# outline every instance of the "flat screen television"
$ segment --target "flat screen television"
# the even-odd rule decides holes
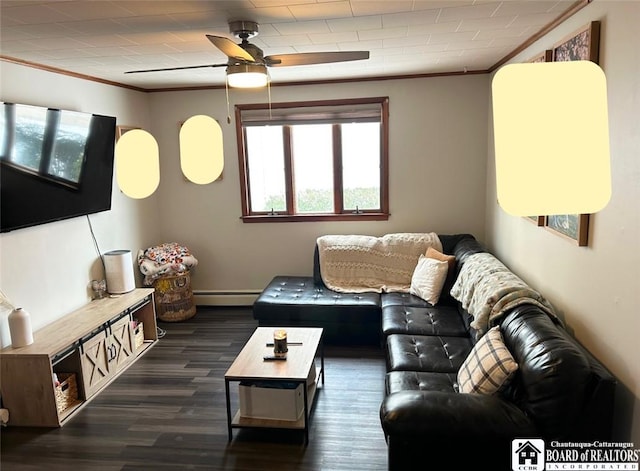
[[[6,232],[84,215],[110,210],[112,193],[116,118],[108,116],[27,105],[2,102],[0,113],[0,232]]]

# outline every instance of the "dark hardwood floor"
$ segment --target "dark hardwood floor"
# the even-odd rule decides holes
[[[387,450],[379,419],[379,408],[383,397],[385,366],[382,351],[373,347],[325,347],[326,383],[319,391],[312,414],[308,447],[302,445],[302,433],[298,431],[233,429],[233,442],[228,443],[224,385],[224,374],[257,325],[249,308],[200,308],[194,318],[183,322],[158,324],[167,333],[157,344],[60,429],[5,427],[0,430],[0,467],[1,471],[24,470],[248,470],[383,470],[387,468]],[[232,406],[237,404],[237,383],[232,383]]]

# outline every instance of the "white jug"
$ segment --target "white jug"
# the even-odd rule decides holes
[[[19,307],[11,312],[8,317],[9,326],[11,339],[13,348],[23,347],[33,343],[33,335],[30,316],[28,312]]]

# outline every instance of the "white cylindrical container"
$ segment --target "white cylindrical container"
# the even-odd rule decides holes
[[[13,348],[23,347],[33,343],[33,335],[30,316],[31,315],[20,307],[16,308],[9,314],[8,319],[11,339]]]
[[[135,281],[133,269],[133,265],[131,251],[127,250],[114,250],[104,254],[105,272],[107,284],[107,291],[111,294],[120,294],[129,292],[135,289]]]

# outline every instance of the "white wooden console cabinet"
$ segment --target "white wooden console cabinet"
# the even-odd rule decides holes
[[[9,409],[9,425],[26,426],[60,427],[138,358],[157,342],[157,336],[154,292],[153,288],[141,288],[122,295],[96,300],[57,320],[34,333],[34,342],[30,345],[18,348],[8,347],[0,351],[0,391],[3,407]],[[53,379],[54,374],[62,376],[74,373],[79,397],[62,411],[56,404],[56,389]],[[138,322],[142,323],[144,342],[139,332],[137,343],[134,325]]]

